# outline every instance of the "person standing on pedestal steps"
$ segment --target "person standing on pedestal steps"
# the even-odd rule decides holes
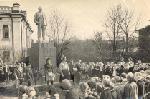
[[[38,30],[37,32],[38,36],[38,40],[40,43],[42,37],[42,41],[45,41],[45,30],[47,25],[46,20],[45,14],[43,12],[41,7],[39,7],[38,10],[39,11],[35,13],[34,18],[34,22],[36,23]]]
[[[50,58],[47,58],[46,60],[46,64],[44,66],[45,70],[45,74],[47,83],[47,85],[53,85],[54,79],[55,79],[54,68],[51,62]]]

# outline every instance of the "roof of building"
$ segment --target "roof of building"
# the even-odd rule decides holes
[[[8,16],[12,17],[12,15],[20,15],[26,23],[26,24],[31,32],[33,33],[33,30],[32,30],[30,25],[27,19],[26,18],[26,11],[20,10],[15,10],[14,12],[13,8],[14,7],[6,6],[0,6],[0,15],[10,15]],[[13,3],[13,6],[16,5],[18,5],[21,6],[17,3]]]
[[[20,4],[16,2],[17,3],[13,3],[13,5],[19,5],[20,7]]]
[[[141,31],[149,29],[150,31],[150,25],[148,25],[143,28],[139,29],[139,31]]]

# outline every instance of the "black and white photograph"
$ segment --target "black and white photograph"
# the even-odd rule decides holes
[[[0,99],[150,99],[150,5],[150,0],[0,0]]]

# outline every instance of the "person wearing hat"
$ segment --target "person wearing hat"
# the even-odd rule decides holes
[[[128,83],[125,85],[124,90],[123,99],[138,99],[138,87],[136,83],[134,78],[134,74],[131,72],[129,72],[127,76]]]

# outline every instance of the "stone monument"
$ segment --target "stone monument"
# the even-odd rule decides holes
[[[56,48],[54,47],[54,43],[50,41],[48,42],[46,42],[45,38],[46,34],[45,36],[46,23],[46,19],[41,7],[39,7],[39,11],[35,13],[34,17],[34,21],[36,24],[38,28],[37,29],[38,38],[38,42],[34,43],[34,41],[31,45],[30,52],[29,50],[30,56],[30,60],[34,74],[37,74],[37,72],[42,74],[44,74],[43,71],[44,73],[43,68],[44,70],[45,60],[48,58],[50,58],[52,62],[52,65],[55,66],[56,66]],[[41,80],[42,81],[45,79]],[[41,39],[42,37],[42,41]]]

